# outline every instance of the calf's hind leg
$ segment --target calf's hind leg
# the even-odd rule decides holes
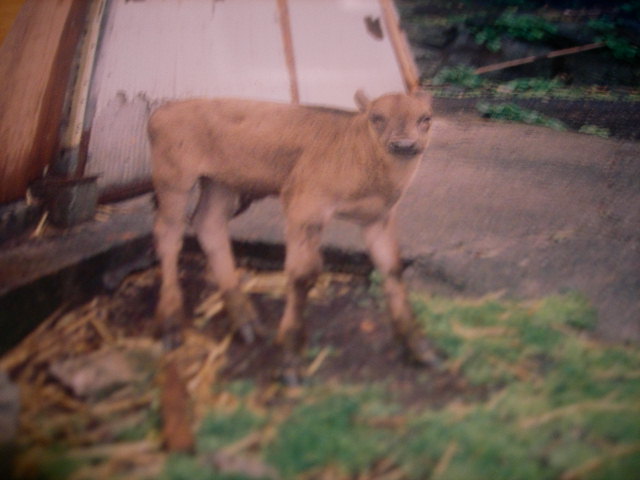
[[[249,298],[239,288],[239,279],[233,256],[228,227],[228,221],[235,213],[238,206],[238,194],[224,185],[203,177],[201,181],[201,195],[194,219],[194,226],[196,230],[199,242],[207,257],[209,272],[212,278],[222,293],[227,312],[231,319],[234,329],[240,333],[245,342],[250,343],[254,340],[256,334],[261,334],[262,330],[258,321],[258,317]]]
[[[186,208],[190,190],[173,190],[156,186],[156,192],[158,204],[155,221],[154,232],[156,251],[160,261],[161,273],[161,284],[158,304],[156,311],[156,319],[158,332],[170,348],[180,343],[181,337],[181,330],[185,322],[185,316],[183,308],[183,294],[179,283],[178,268],[178,257],[182,247],[186,221]]]

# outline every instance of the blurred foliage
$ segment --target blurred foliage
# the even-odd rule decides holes
[[[544,115],[534,110],[526,109],[512,103],[506,103],[492,104],[483,101],[478,103],[476,107],[483,117],[499,121],[503,121],[523,123],[533,125],[538,125],[547,127],[562,131],[567,128],[561,121]]]
[[[495,19],[487,17],[472,22],[468,22],[476,42],[481,45],[485,45],[490,51],[496,52],[500,50],[502,46],[502,39],[506,35],[514,39],[521,40],[531,43],[541,42],[552,37],[557,30],[557,26],[538,16],[531,14],[519,14],[516,9],[508,9],[503,12]]]
[[[348,476],[364,471],[387,452],[393,438],[385,430],[375,428],[367,423],[367,396],[360,394],[344,394],[338,393],[317,401],[301,405],[291,415],[279,428],[277,438],[268,449],[267,458],[283,474],[284,478],[295,478],[298,474],[332,466]]]
[[[609,129],[597,126],[598,125],[584,125],[577,131],[584,134],[598,136],[604,138],[608,138],[611,134]]]
[[[461,65],[459,66],[443,68],[434,78],[432,82],[435,85],[439,85],[450,84],[465,88],[473,89],[481,87],[485,84],[485,80],[474,72],[473,68]]]

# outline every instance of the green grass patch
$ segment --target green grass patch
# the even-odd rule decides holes
[[[267,458],[286,478],[293,478],[305,472],[329,468],[342,472],[346,475],[354,475],[368,470],[376,460],[383,457],[390,447],[392,440],[389,431],[374,427],[367,421],[375,417],[375,410],[368,410],[371,400],[360,393],[350,394],[338,393],[300,406],[280,425],[276,439],[268,449]]]
[[[550,297],[529,305],[495,301],[463,302],[445,299],[417,300],[416,307],[431,337],[449,356],[449,365],[462,371],[470,382],[491,387],[494,394],[485,402],[450,405],[440,411],[426,410],[420,418],[415,419],[399,457],[412,478],[429,478],[556,479],[564,475],[568,478],[632,478],[640,456],[640,352],[620,346],[605,346],[588,339],[583,332],[595,327],[596,315],[584,297],[574,294]]]
[[[610,136],[610,132],[608,128],[599,127],[595,125],[584,125],[577,131],[580,133],[597,136],[604,138],[608,138]]]
[[[511,103],[507,103],[491,104],[487,102],[479,102],[476,107],[483,117],[499,121],[515,122],[548,127],[561,131],[568,129],[561,121],[544,115],[536,111],[522,108],[515,104]]]
[[[253,430],[261,426],[264,420],[244,407],[240,407],[235,410],[230,412],[223,410],[215,410],[210,412],[204,419],[201,424],[197,434],[197,447],[199,451],[214,451],[224,446],[240,439],[247,435]]]
[[[273,478],[294,479],[327,478],[364,478],[441,479],[550,480],[559,478],[624,480],[635,477],[640,464],[640,351],[620,345],[605,345],[590,337],[598,317],[587,299],[576,292],[525,302],[490,299],[468,300],[413,296],[414,309],[426,333],[447,356],[443,369],[484,394],[462,395],[437,407],[428,401],[406,408],[389,395],[398,379],[390,378],[373,387],[338,381],[310,384],[296,389],[288,399],[256,412],[243,404],[254,400],[255,386],[247,381],[233,381],[225,388],[242,406],[232,410],[214,410],[203,420],[198,433],[198,447],[196,456],[170,456],[162,479],[170,480],[207,478],[231,480],[249,479],[244,472],[219,472],[205,459],[217,451],[236,448],[247,438],[262,438],[250,453],[274,471]],[[379,280],[373,276],[371,294],[377,295]]]
[[[450,67],[446,67],[439,71],[432,81],[433,85],[453,85],[469,89],[477,89],[481,87],[485,84],[485,80],[481,76],[474,73],[474,69],[468,66],[460,65],[461,66]]]

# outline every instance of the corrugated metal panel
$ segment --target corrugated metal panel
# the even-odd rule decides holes
[[[393,43],[389,37],[380,0],[149,0],[143,1],[111,0],[92,87],[93,113],[85,174],[100,175],[99,186],[103,192],[144,183],[149,177],[148,154],[145,126],[151,108],[164,100],[200,96],[234,96],[287,102],[299,99],[301,103],[353,108],[353,94],[360,87],[374,96],[384,92],[403,90],[405,85]]]
[[[95,114],[91,130],[86,174],[99,174],[99,185],[102,192],[144,183],[149,177],[148,154],[145,127],[149,112],[152,106],[166,99],[199,96],[245,96],[282,101],[289,100],[289,81],[286,69],[275,0],[238,0],[226,1],[162,0],[130,2],[126,0],[112,0],[97,65],[92,96],[95,103]]]

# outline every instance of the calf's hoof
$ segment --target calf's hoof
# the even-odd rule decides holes
[[[162,326],[161,338],[165,351],[170,351],[179,348],[184,342],[184,333],[185,327],[181,321],[168,321]]]
[[[403,348],[405,357],[408,363],[431,368],[439,368],[442,364],[442,357],[432,343],[420,333],[415,333],[402,336],[400,340]]]
[[[181,310],[168,315],[156,314],[156,319],[154,336],[162,341],[165,350],[169,351],[179,347],[183,343],[184,337],[184,331],[187,326],[186,316]]]
[[[305,380],[305,371],[303,361],[299,355],[289,352],[283,352],[281,361],[280,362],[275,373],[276,380],[286,387],[297,387],[303,385]]]
[[[252,344],[257,338],[265,336],[265,330],[255,309],[249,297],[239,290],[225,293],[224,300],[226,309],[232,324],[232,328],[246,344]]]

